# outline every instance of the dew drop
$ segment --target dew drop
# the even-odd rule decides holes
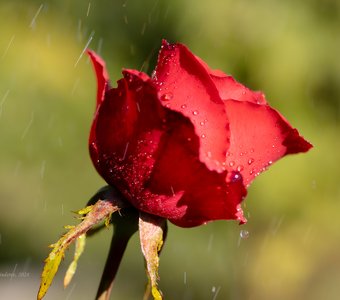
[[[137,88],[136,86],[136,92],[140,92],[143,88],[142,84],[141,86],[140,84]]]
[[[237,171],[240,172],[245,168],[241,165],[240,164],[237,168]]]
[[[192,113],[194,114],[192,115],[196,115],[195,116],[199,114],[200,113],[196,110],[195,109]]]
[[[203,139],[207,136],[204,134],[202,134],[201,137]]]
[[[229,164],[230,167],[232,167],[236,164],[235,163],[234,161],[230,161]]]
[[[157,79],[156,76],[156,71],[154,70],[151,75],[152,80],[153,79]]]
[[[161,101],[169,101],[173,98],[173,94],[171,93],[167,93],[163,94],[160,98]]]
[[[184,109],[188,106],[186,104],[182,104],[181,107],[183,109]]]
[[[205,124],[205,122],[201,121],[200,124],[202,126],[206,125]]]
[[[98,153],[98,149],[96,143],[94,142],[92,142],[90,146],[92,151],[93,151],[97,154]]]
[[[239,181],[242,180],[242,175],[238,172],[237,171],[233,171],[230,175],[230,182],[234,182],[234,183]]]
[[[251,157],[248,161],[248,165],[251,165],[254,161],[253,157],[252,159]]]
[[[254,151],[254,148],[251,148],[250,151],[250,153],[254,153],[255,149]]]
[[[249,231],[245,230],[241,230],[240,233],[240,237],[243,239],[248,239],[249,237]]]
[[[128,82],[131,83],[132,83],[133,79],[131,75],[129,74],[127,77]]]

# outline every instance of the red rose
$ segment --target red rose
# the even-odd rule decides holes
[[[128,201],[139,210],[168,219],[174,224],[184,227],[196,226],[209,221],[220,219],[235,219],[246,222],[239,204],[246,195],[246,188],[257,175],[278,159],[288,154],[308,151],[312,146],[299,135],[279,112],[269,106],[263,94],[252,91],[220,71],[211,70],[201,59],[195,56],[182,44],[169,44],[164,41],[160,51],[157,66],[151,78],[143,72],[127,69],[123,70],[123,78],[119,80],[117,88],[111,88],[104,61],[92,51],[88,51],[96,72],[98,84],[97,105],[89,141],[91,158],[99,174],[110,184],[118,188]]]

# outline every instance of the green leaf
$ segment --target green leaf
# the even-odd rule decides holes
[[[39,300],[43,298],[51,284],[54,277],[57,271],[62,258],[63,258],[65,249],[65,243],[64,245],[65,236],[64,236],[55,244],[53,249],[45,261],[45,265],[41,276],[41,283],[37,299]]]
[[[41,277],[41,282],[37,297],[38,300],[41,300],[45,295],[52,282],[53,279],[58,269],[65,252],[72,242],[79,239],[81,235],[85,235],[88,230],[110,216],[114,212],[118,211],[121,207],[120,204],[113,199],[108,200],[98,200],[95,204],[78,211],[77,214],[86,214],[81,223],[76,226],[66,226],[70,230],[65,234],[54,244],[50,245],[53,249],[45,261],[44,268]],[[67,279],[66,280],[67,284],[71,279],[73,274],[71,275],[72,271],[75,271],[78,259],[84,248],[85,244],[85,237],[83,241],[81,237],[80,242],[76,248],[76,251],[73,263],[66,275]]]
[[[90,205],[88,206],[87,206],[84,208],[74,212],[75,213],[80,215],[87,214],[91,211],[94,205]]]
[[[65,288],[68,286],[72,279],[74,274],[75,274],[77,267],[78,260],[83,252],[85,247],[86,241],[86,236],[84,233],[77,238],[75,247],[75,251],[73,260],[69,266],[68,270],[66,272],[64,279],[64,286]]]

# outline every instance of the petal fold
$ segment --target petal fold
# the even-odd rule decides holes
[[[264,94],[261,92],[254,92],[235,80],[232,76],[222,75],[218,76],[214,75],[210,75],[215,84],[220,94],[220,97],[224,100],[231,99],[241,101],[245,101],[258,104],[267,104]]]
[[[219,70],[212,70],[203,60],[196,56],[196,58],[204,67],[209,74],[215,85],[218,90],[220,97],[224,100],[231,99],[241,101],[246,101],[255,103],[260,104],[267,104],[264,94],[261,92],[255,92],[251,90],[235,80],[232,76],[228,76],[223,72]]]
[[[169,44],[164,40],[159,55],[157,67],[154,73],[153,80],[158,87],[161,103],[165,106],[180,113],[189,118],[195,127],[195,131],[200,141],[200,160],[206,164],[210,170],[215,170],[219,172],[223,172],[223,164],[225,161],[225,154],[229,144],[229,125],[223,102],[215,85],[205,68],[200,62],[184,45],[178,44]]]

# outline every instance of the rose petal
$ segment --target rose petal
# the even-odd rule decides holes
[[[227,167],[229,171],[235,170],[241,172],[245,185],[249,185],[254,178],[256,176],[275,161],[288,153],[307,152],[312,146],[299,135],[296,129],[293,129],[289,124],[278,112],[267,105],[260,105],[248,102],[243,102],[232,100],[224,101],[230,122],[231,137],[230,140],[230,147],[227,156]]]
[[[220,96],[223,100],[230,99],[241,101],[246,101],[258,104],[267,104],[264,94],[261,92],[254,92],[238,82],[231,76],[224,75],[218,76],[211,74],[211,77],[215,84],[220,94]]]
[[[196,134],[198,135],[200,142],[200,149],[199,154],[200,160],[206,164],[210,170],[215,170],[219,172],[223,172],[223,164],[225,160],[225,154],[229,144],[229,131],[228,122],[223,103],[215,86],[212,80],[204,67],[188,49],[184,45],[178,44],[171,45],[164,41],[159,55],[157,67],[153,79],[158,87],[161,101],[163,105],[181,113],[185,116],[189,118],[194,125]]]
[[[143,184],[148,177],[154,162],[153,154],[157,148],[163,129],[164,108],[160,104],[157,97],[157,91],[146,74],[130,70],[123,71],[124,78],[118,81],[118,87],[110,90],[105,94],[105,98],[99,108],[91,129],[90,146],[90,152],[93,162],[101,176],[110,184],[119,188],[123,194],[129,198],[140,190]]]
[[[206,222],[219,219],[236,219],[242,222],[246,222],[239,205],[246,193],[240,173],[234,172],[228,174],[229,180],[227,184],[227,172],[219,173],[208,169],[206,165],[199,160],[199,139],[195,133],[194,127],[188,119],[181,119],[173,113],[173,117],[168,126],[172,129],[162,136],[160,143],[159,154],[149,181],[144,192],[139,201],[139,207],[145,211],[168,219],[173,223],[182,227],[188,227],[197,226]]]
[[[96,73],[97,83],[97,98],[96,107],[98,107],[104,99],[105,91],[109,90],[109,77],[108,73],[106,69],[105,63],[102,59],[102,58],[97,55],[94,51],[88,50],[86,51],[91,59],[91,60]]]
[[[267,104],[264,94],[261,92],[254,92],[235,80],[232,76],[228,76],[223,72],[219,70],[212,70],[203,60],[196,56],[195,56],[210,75],[219,92],[220,97],[224,100],[231,99],[241,101],[247,101],[259,104]]]

